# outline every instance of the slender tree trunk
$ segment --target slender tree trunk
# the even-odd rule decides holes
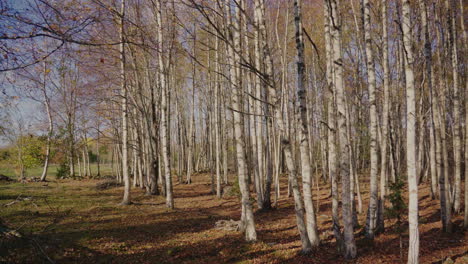
[[[464,197],[464,228],[468,230],[468,103],[465,99],[465,151],[464,150],[465,158],[465,185],[464,190],[465,188]],[[463,43],[462,47],[464,48],[465,55],[468,51],[468,45],[467,40],[468,42],[467,33],[465,29],[464,20],[464,9],[463,0],[459,0],[460,4],[461,16],[460,22],[463,36]],[[468,71],[465,67],[465,95],[464,99],[468,98],[468,79],[466,79],[468,75]]]
[[[368,212],[369,224],[366,228],[366,237],[373,240],[376,231],[377,219],[378,195],[378,186],[377,182],[378,166],[377,139],[377,117],[376,86],[376,80],[375,73],[373,52],[371,44],[372,44],[371,31],[371,8],[369,0],[364,0],[364,32],[365,38],[366,60],[368,80],[369,99],[370,109],[370,122],[369,126],[370,136],[370,191],[369,209]]]
[[[429,31],[427,10],[427,6],[425,0],[419,0],[419,4],[421,19],[422,28],[424,36],[424,45],[425,67],[427,86],[429,91],[430,99],[430,115],[431,113],[429,130],[430,134],[430,147],[429,151],[430,161],[431,185],[431,195],[432,199],[438,198],[437,191],[437,172],[436,149],[436,142],[434,118],[434,108],[433,89],[432,85],[433,81],[432,70],[432,50],[431,43],[429,39]]]
[[[255,95],[258,99],[254,101],[255,107],[255,126],[256,138],[254,142],[256,149],[253,151],[256,155],[254,164],[256,168],[256,186],[258,205],[259,209],[263,209],[263,185],[265,176],[264,151],[265,119],[263,109],[263,86],[259,75],[255,74]],[[263,26],[262,19],[261,0],[255,0],[254,21],[256,28],[257,28],[254,33],[255,40],[254,44],[255,52],[255,66],[257,70],[261,70],[262,62],[261,58],[263,57],[261,52],[262,42],[262,34],[261,27]]]
[[[269,85],[269,92],[271,97],[274,101],[273,105],[275,106],[274,111],[275,120],[278,126],[281,137],[281,144],[284,148],[284,159],[289,173],[288,186],[292,191],[294,199],[296,219],[298,230],[300,235],[303,253],[310,253],[312,249],[312,246],[308,235],[304,218],[304,210],[302,196],[299,187],[297,176],[296,165],[295,165],[291,149],[291,145],[290,132],[289,128],[286,128],[282,113],[282,106],[284,98],[280,98],[284,94],[278,95],[275,87]]]
[[[79,154],[78,155],[77,159],[78,163],[78,174],[81,179],[83,176],[81,164],[81,160]]]
[[[221,86],[220,88],[219,74],[218,74],[221,70],[219,66],[220,62],[219,53],[219,38],[215,37],[215,73],[216,71],[215,78],[215,100],[214,105],[215,125],[214,123],[215,129],[215,152],[216,184],[216,194],[219,199],[221,196],[221,173],[220,169],[221,163],[221,153],[220,130],[219,132],[220,124],[220,117],[221,119],[220,112],[220,92]]]
[[[305,86],[305,72],[304,51],[304,47],[302,27],[302,23],[301,4],[300,0],[294,0],[294,8],[296,32],[297,65],[297,121],[300,125],[298,132],[301,162],[301,170],[303,182],[304,203],[306,214],[306,224],[308,236],[312,246],[318,246],[320,239],[318,235],[315,212],[312,197],[312,175],[310,161],[309,143],[308,139],[306,95]]]
[[[408,212],[409,230],[408,264],[414,264],[419,263],[419,241],[418,218],[418,190],[416,164],[416,109],[415,90],[413,68],[414,59],[413,58],[412,44],[411,27],[411,9],[409,0],[404,0],[402,8],[402,17],[403,43],[405,51],[405,59],[406,101],[406,117],[407,121],[406,130],[406,151],[408,183],[409,201]]]
[[[233,113],[234,131],[236,150],[238,173],[238,178],[241,195],[241,202],[243,214],[244,215],[242,224],[245,231],[245,237],[246,241],[257,241],[252,205],[250,199],[250,192],[247,180],[247,163],[245,159],[245,149],[243,119],[242,114],[239,112],[243,109],[241,100],[242,82],[240,74],[240,65],[241,39],[241,19],[242,19],[240,7],[236,5],[233,13],[235,14],[237,22],[233,24],[234,28],[232,34],[233,47],[229,46],[229,58],[231,61],[230,73],[232,86],[232,103]],[[239,6],[243,6],[241,2]],[[229,18],[230,23],[231,19]]]
[[[74,138],[72,129],[73,129],[70,125],[69,128],[69,154],[69,159],[70,173],[70,177],[73,178],[75,177],[75,159],[74,142]]]
[[[90,159],[89,155],[88,140],[86,132],[84,133],[84,137],[85,143],[84,148],[86,163],[86,168],[87,174],[91,179],[92,177],[90,165]]]
[[[160,135],[161,139],[161,144],[164,169],[165,186],[163,187],[166,191],[166,207],[173,209],[174,207],[173,188],[172,184],[171,169],[169,147],[169,143],[168,132],[169,128],[168,115],[168,85],[166,81],[166,73],[165,64],[163,58],[162,50],[158,50],[159,79],[161,91],[161,131]],[[161,0],[156,1],[157,7],[157,33],[159,45],[159,48],[162,49],[163,34],[162,15],[162,9]]]
[[[46,154],[44,159],[44,163],[43,170],[40,180],[42,181],[46,181],[46,178],[48,170],[50,155],[51,143],[51,139],[53,132],[53,123],[51,111],[50,106],[50,100],[47,94],[46,85],[46,79],[47,70],[45,62],[44,64],[44,80],[42,90],[43,88],[44,102],[44,106],[45,104],[48,120],[48,131],[46,145]]]
[[[333,59],[335,82],[335,88],[337,104],[338,126],[338,135],[340,150],[339,149],[340,157],[339,169],[342,183],[342,214],[344,226],[344,257],[347,259],[351,259],[355,258],[357,253],[355,244],[350,191],[351,183],[349,158],[350,148],[350,143],[348,139],[347,116],[344,81],[343,76],[343,63],[341,47],[341,32],[340,15],[338,9],[340,6],[340,1],[332,1],[328,0],[326,4],[328,4],[330,9],[332,26]]]
[[[261,124],[263,129],[260,131],[263,136],[257,138],[257,148],[259,143],[262,143],[262,154],[258,156],[262,158],[262,174],[259,175],[263,182],[262,187],[262,194],[263,204],[262,208],[267,209],[271,209],[271,195],[272,173],[271,146],[271,133],[269,133],[271,125],[271,120],[269,117],[270,113],[268,104],[261,102],[263,106],[263,115]],[[269,94],[267,93],[268,89],[266,88],[268,81],[270,84],[274,83],[273,68],[273,62],[268,42],[265,18],[265,4],[264,0],[256,0],[256,15],[258,24],[259,32],[258,40],[260,41],[259,46],[262,52],[258,51],[256,55],[264,57],[264,71],[265,75],[268,80],[261,83],[262,90],[257,90],[259,98],[263,98],[263,100],[268,101]],[[260,65],[257,61],[257,69]],[[262,111],[261,106],[258,110]],[[263,142],[263,137],[266,140]]]
[[[383,54],[382,61],[384,74],[383,79],[383,90],[384,96],[383,100],[382,123],[381,156],[380,190],[379,213],[377,218],[378,222],[376,227],[382,232],[384,229],[384,221],[385,201],[387,184],[388,174],[388,147],[389,143],[388,139],[389,135],[389,119],[390,97],[390,76],[388,51],[388,28],[387,5],[387,0],[382,0],[381,2],[382,10]]]
[[[84,145],[82,149],[82,153],[83,169],[83,173],[84,177],[88,177],[89,176],[87,172],[87,167],[86,163],[87,165],[86,158],[85,149]]]
[[[453,83],[452,81],[453,89],[453,139],[454,165],[455,165],[454,176],[455,181],[454,184],[454,193],[453,206],[454,212],[458,213],[460,211],[461,189],[461,163],[462,143],[460,121],[461,117],[460,110],[460,100],[461,94],[459,86],[458,65],[458,52],[456,22],[456,13],[453,7],[449,2],[455,2],[452,0],[445,0],[445,5],[448,16],[448,29],[450,36],[451,58]]]
[[[98,179],[101,175],[100,168],[101,159],[100,161],[100,129],[98,124],[97,128],[97,132],[96,147],[96,155],[97,173],[97,174]]]
[[[436,135],[439,139],[440,147],[439,145],[440,174],[438,174],[439,178],[439,190],[441,209],[441,221],[443,230],[450,233],[452,231],[451,218],[451,214],[449,176],[446,130],[445,113],[446,108],[445,103],[447,91],[446,83],[444,79],[448,78],[443,65],[443,55],[446,54],[442,51],[443,47],[440,47],[438,54],[437,61],[439,65],[439,75],[440,73],[439,83],[440,91],[438,95],[433,98],[437,108],[437,117],[438,129],[436,129]],[[437,30],[437,41],[445,44],[443,33]],[[436,13],[436,18],[437,22],[440,22],[440,18],[437,11]]]
[[[195,146],[195,129],[196,131],[195,122],[195,88],[196,84],[195,80],[196,76],[195,62],[192,58],[192,104],[190,124],[189,131],[190,135],[189,136],[188,148],[187,159],[187,168],[186,183],[191,185],[191,178],[193,170],[193,159],[195,151],[194,152]],[[194,34],[193,40],[193,44],[192,51],[194,57],[196,54],[196,39]],[[196,26],[195,28],[194,30],[196,30]]]
[[[328,3],[324,3],[324,15],[325,45],[327,61],[326,62],[327,92],[327,122],[328,131],[327,135],[328,157],[328,171],[331,184],[332,208],[332,227],[337,246],[338,253],[343,253],[343,240],[339,218],[339,199],[337,167],[338,163],[337,157],[336,134],[336,121],[335,117],[336,113],[335,108],[334,80],[333,71],[333,50],[330,33],[330,7]]]
[[[121,86],[122,122],[122,166],[124,185],[124,195],[122,200],[121,205],[127,205],[131,203],[130,198],[130,183],[128,167],[128,104],[127,99],[128,93],[125,72],[125,65],[126,61],[125,52],[125,27],[124,23],[125,19],[125,7],[126,1],[122,0],[121,3],[120,17],[119,32],[120,42],[119,46],[120,56],[120,70]]]

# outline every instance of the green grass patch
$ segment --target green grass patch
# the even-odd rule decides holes
[[[20,172],[11,165],[2,163],[4,164],[0,164],[0,173],[13,179],[18,179]],[[41,167],[36,167],[28,169],[25,172],[26,177],[40,177],[43,171],[43,167],[39,166]],[[59,169],[59,164],[50,164],[48,169],[47,176],[48,180],[55,179],[57,172],[58,167]],[[100,164],[100,172],[101,176],[112,175],[112,169],[110,164]],[[91,174],[96,177],[97,174],[97,164],[93,163],[90,166]],[[77,176],[79,174],[79,170],[76,164],[75,166],[75,172]]]

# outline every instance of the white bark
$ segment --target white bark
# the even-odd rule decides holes
[[[126,1],[122,0],[121,3],[120,17],[119,32],[120,42],[119,46],[120,56],[120,74],[121,82],[122,125],[122,166],[124,185],[124,194],[123,199],[121,203],[123,205],[127,205],[131,203],[130,198],[130,183],[128,167],[128,104],[127,99],[128,93],[125,72],[125,33],[124,29],[125,13],[125,7]]]
[[[381,0],[382,10],[382,22],[383,54],[382,61],[384,74],[383,79],[383,89],[384,97],[383,101],[382,122],[381,129],[382,127],[381,150],[381,162],[380,185],[380,192],[379,211],[377,228],[383,231],[384,227],[384,220],[385,200],[388,175],[388,152],[389,120],[390,96],[390,78],[388,50],[388,32],[387,1],[385,0]]]
[[[434,113],[434,96],[432,84],[433,84],[432,63],[432,52],[431,43],[429,37],[429,30],[428,21],[427,6],[425,0],[419,0],[419,5],[421,16],[421,21],[424,38],[424,46],[425,66],[427,85],[429,91],[430,99],[430,112],[431,114],[429,131],[430,129],[430,147],[429,151],[430,161],[431,187],[431,195],[432,199],[438,198],[437,183],[437,169],[436,148],[435,144],[437,144],[436,138],[435,127],[434,120],[435,122]]]
[[[450,202],[448,156],[447,148],[446,129],[445,112],[446,108],[445,103],[447,91],[447,85],[445,78],[447,78],[445,70],[442,68],[444,51],[440,50],[438,56],[439,73],[441,77],[438,81],[440,91],[434,98],[434,102],[436,105],[437,110],[436,115],[437,116],[436,137],[440,140],[435,144],[438,149],[437,154],[439,157],[439,171],[438,175],[439,179],[439,190],[441,209],[441,217],[442,227],[445,232],[451,232],[451,209]],[[440,31],[437,29],[437,41],[443,41],[443,37]],[[436,17],[437,22],[439,22],[441,17]]]
[[[461,188],[461,159],[462,145],[460,121],[461,117],[460,110],[460,100],[461,94],[459,85],[458,66],[458,52],[457,37],[456,22],[455,18],[456,14],[451,6],[450,2],[454,1],[445,0],[445,5],[448,16],[448,32],[450,35],[451,59],[452,66],[453,88],[453,141],[454,163],[455,167],[454,174],[454,193],[453,206],[454,212],[460,212]]]
[[[229,46],[229,58],[231,61],[230,73],[232,86],[232,104],[234,123],[234,131],[238,172],[238,178],[241,195],[241,202],[243,214],[243,227],[245,230],[245,237],[246,241],[256,241],[257,237],[252,206],[250,199],[250,192],[247,179],[247,164],[245,158],[245,149],[243,119],[242,114],[239,112],[243,109],[241,101],[242,81],[240,74],[240,62],[241,42],[240,38],[241,22],[241,12],[239,6],[234,6],[234,12],[236,17],[237,23],[233,24],[234,28],[232,34],[234,47]]]
[[[465,67],[465,92],[464,96],[465,100],[465,151],[464,149],[465,157],[465,185],[464,190],[465,188],[464,197],[464,228],[468,230],[468,171],[468,115],[468,103],[465,98],[468,98],[468,81],[466,78],[468,70],[467,71]],[[468,51],[467,34],[468,34],[465,29],[464,20],[464,9],[463,0],[459,0],[460,4],[461,16],[460,22],[463,36],[462,40],[464,51],[466,52]]]
[[[305,81],[304,43],[303,40],[302,23],[301,4],[300,0],[294,0],[294,6],[296,33],[297,65],[297,98],[298,102],[296,103],[297,109],[297,121],[300,127],[299,127],[298,131],[301,165],[301,170],[303,182],[304,203],[306,214],[306,224],[308,236],[312,246],[317,246],[321,240],[318,235],[315,212],[312,197],[312,174],[310,162],[310,158],[308,134],[308,127],[306,98]]]
[[[408,209],[409,233],[408,260],[408,264],[414,264],[419,263],[419,241],[418,218],[418,190],[416,164],[416,111],[415,86],[413,68],[413,63],[414,63],[412,47],[411,24],[411,9],[409,0],[404,0],[402,8],[402,17],[403,43],[406,55],[405,60],[406,102],[406,118],[407,122],[406,129],[406,148],[407,170],[408,181],[409,203]]]
[[[48,170],[49,160],[50,157],[51,139],[53,131],[53,123],[51,111],[50,106],[50,100],[47,94],[46,81],[47,69],[45,61],[44,63],[44,77],[42,89],[43,94],[44,98],[44,104],[46,108],[46,111],[48,119],[48,131],[46,145],[46,153],[44,162],[43,171],[40,180],[42,181],[46,181],[46,178]]]
[[[370,122],[369,126],[370,136],[370,187],[369,216],[369,223],[366,233],[366,237],[373,240],[377,222],[378,191],[377,179],[378,167],[377,138],[377,116],[376,93],[376,81],[372,46],[371,29],[372,31],[371,22],[371,8],[369,0],[364,0],[364,34],[365,38],[366,60],[368,80],[369,101],[370,107]]]
[[[215,99],[214,105],[215,125],[214,123],[215,129],[215,158],[216,180],[216,195],[219,199],[221,196],[221,173],[220,169],[221,161],[220,159],[221,153],[220,130],[219,132],[220,124],[220,86],[219,75],[220,69],[219,65],[220,63],[219,48],[220,50],[219,43],[219,38],[216,37],[215,40],[215,85],[215,89],[214,93]]]
[[[158,59],[159,80],[160,84],[161,94],[161,130],[160,134],[161,142],[162,154],[164,169],[165,186],[163,187],[166,191],[166,206],[172,209],[174,208],[173,189],[172,183],[170,158],[169,149],[168,129],[169,123],[167,119],[168,115],[168,86],[166,80],[166,73],[165,64],[163,58],[162,44],[163,38],[162,11],[161,0],[156,1],[157,7],[157,35],[159,44]]]
[[[334,80],[333,73],[333,53],[330,32],[330,15],[329,6],[326,2],[324,5],[324,21],[325,39],[326,61],[327,92],[327,127],[328,131],[327,136],[328,158],[328,172],[331,185],[332,207],[332,228],[336,240],[338,251],[342,253],[343,247],[343,241],[339,219],[339,199],[337,175],[337,150],[336,141],[335,96],[333,90],[334,85],[333,80]]]
[[[335,88],[338,120],[338,138],[340,149],[339,151],[340,155],[339,171],[342,182],[342,214],[344,226],[344,250],[343,254],[346,259],[352,259],[356,257],[356,248],[354,236],[354,231],[352,215],[350,187],[351,183],[349,158],[350,152],[350,144],[348,139],[347,114],[346,106],[345,91],[343,75],[343,63],[341,45],[341,32],[340,15],[338,9],[340,5],[340,1],[334,1],[328,0],[326,4],[328,4],[330,9],[332,25],[331,23],[333,54],[333,59],[335,82]]]

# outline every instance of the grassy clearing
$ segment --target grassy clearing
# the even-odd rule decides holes
[[[293,201],[286,194],[286,180],[282,179],[282,195],[277,208],[267,212],[254,212],[259,241],[255,243],[245,243],[241,232],[214,230],[215,221],[222,219],[240,219],[239,198],[216,199],[210,192],[209,175],[195,175],[193,185],[175,184],[174,189],[176,210],[166,210],[164,198],[159,196],[147,196],[142,189],[132,189],[132,206],[117,206],[122,197],[122,187],[116,187],[99,192],[95,187],[99,180],[53,180],[47,183],[0,183],[0,217],[7,225],[24,233],[24,238],[6,242],[0,241],[0,263],[49,263],[47,257],[57,263],[248,263],[343,263],[342,257],[337,253],[331,231],[331,207],[328,197],[328,186],[322,185],[320,193],[315,192],[314,197],[321,200],[316,214],[322,241],[320,248],[310,256],[299,256],[300,244],[295,222]],[[430,199],[428,185],[422,184],[420,191],[420,215],[423,220],[420,226],[421,240],[421,263],[432,263],[450,256],[459,262],[466,256],[466,239],[463,233],[443,234],[440,230],[438,202]],[[398,234],[393,231],[393,221],[386,221],[387,232],[377,237],[373,247],[361,235],[356,237],[359,255],[355,263],[399,263],[399,245]],[[28,201],[21,201],[9,206],[4,206],[20,197],[33,197]],[[406,232],[403,237],[404,255],[408,239]],[[358,215],[361,225],[365,220],[365,213]],[[460,223],[463,217],[458,215],[454,217],[455,223]],[[364,190],[365,208],[369,193]],[[368,183],[362,183],[362,188],[367,191]]]
[[[16,179],[19,177],[19,171],[12,166],[8,164],[0,164],[0,174]],[[25,171],[26,177],[39,177],[42,175],[43,167],[36,167],[34,168],[30,168]],[[55,179],[56,173],[59,166],[58,164],[51,164],[48,169],[47,178],[50,179]],[[100,164],[100,169],[101,175],[111,175],[112,173],[111,164]],[[92,175],[97,175],[97,164],[90,164],[90,168]],[[76,173],[78,176],[78,168],[76,168]]]

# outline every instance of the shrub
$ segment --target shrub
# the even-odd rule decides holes
[[[62,162],[57,169],[56,176],[57,179],[64,179],[69,177],[70,173],[70,168],[68,164],[68,162]]]
[[[404,186],[404,182],[398,177],[395,182],[389,184],[390,193],[388,197],[392,205],[391,207],[387,209],[386,213],[389,218],[397,218],[396,227],[396,231],[399,235],[400,253],[400,260],[403,260],[403,251],[402,234],[404,231],[404,226],[402,226],[402,218],[406,213],[407,207],[403,199],[402,192]]]

